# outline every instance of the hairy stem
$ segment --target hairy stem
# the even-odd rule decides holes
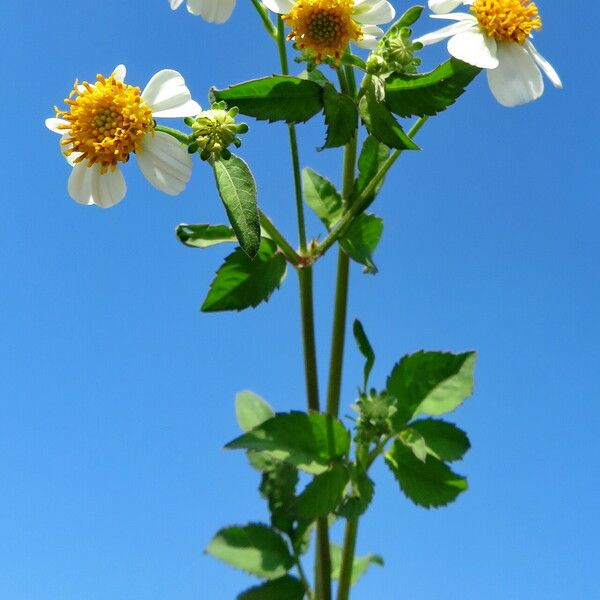
[[[265,7],[260,0],[251,0],[260,18],[265,29],[269,35],[275,39],[277,36],[277,30],[270,19],[268,12]]]
[[[337,600],[348,600],[350,593],[355,551],[358,529],[358,518],[348,520],[345,529],[339,580],[337,596]]]

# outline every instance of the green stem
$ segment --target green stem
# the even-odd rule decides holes
[[[304,354],[305,375],[307,395],[307,402],[308,410],[312,412],[319,412],[320,408],[317,369],[316,349],[314,319],[313,300],[313,275],[311,267],[300,267],[298,271],[300,294],[300,299],[302,326]]]
[[[356,544],[358,529],[358,518],[348,520],[345,529],[339,580],[337,596],[337,600],[348,600],[350,592]]]
[[[261,226],[277,244],[286,258],[295,266],[301,265],[302,259],[296,252],[285,238],[263,211],[259,211]]]
[[[305,594],[308,600],[313,600],[313,596],[311,588],[305,572],[298,552],[294,549],[294,558],[300,579],[303,586],[305,590]]]
[[[277,30],[273,24],[269,17],[268,12],[263,4],[258,0],[252,0],[252,4],[253,4],[262,22],[264,27],[267,32],[271,37],[276,38],[277,36]]]
[[[396,149],[390,156],[357,199],[343,216],[325,239],[314,249],[314,256],[320,256],[326,252],[332,245],[346,233],[353,220],[366,209],[372,200],[371,196],[376,191],[378,186],[397,159],[402,154],[403,150]],[[407,134],[412,138],[421,128],[428,118],[426,116],[420,118]]]
[[[178,130],[160,125],[155,125],[155,130],[166,133],[170,135],[182,143],[187,145],[191,142],[189,136]]]

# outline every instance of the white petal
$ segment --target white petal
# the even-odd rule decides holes
[[[487,71],[488,81],[491,91],[501,105],[511,107],[523,104],[539,98],[543,93],[544,85],[541,73],[532,57],[524,47],[516,43],[498,43],[497,54],[499,61],[499,67]]]
[[[294,6],[294,0],[262,0],[263,4],[271,11],[278,14],[288,14]]]
[[[413,41],[418,42],[425,46],[433,44],[461,33],[474,28],[474,24],[470,21],[461,21],[447,26],[418,38]]]
[[[430,9],[433,13],[440,14],[449,13],[460,5],[463,4],[463,0],[429,0],[428,5]]]
[[[525,43],[525,47],[535,61],[547,76],[555,87],[561,89],[563,88],[562,82],[557,72],[547,60],[540,54],[532,43],[528,39]]]
[[[185,80],[177,71],[166,69],[158,72],[150,80],[142,93],[142,97],[152,110],[153,117],[183,117],[194,116],[199,113],[201,109],[197,102],[192,100],[190,91],[185,84]]]
[[[456,35],[449,40],[448,45],[448,50],[450,54],[456,58],[474,66],[487,69],[495,69],[498,65],[498,59],[496,56],[496,40],[477,30],[473,29]]]
[[[69,178],[68,187],[69,194],[76,202],[86,205],[95,204],[104,208],[110,207],[122,200],[126,192],[126,185],[119,167],[114,170],[109,169],[105,174],[101,173],[101,168],[98,164],[88,167],[83,163],[79,163],[73,169]]]
[[[170,0],[170,5],[173,10],[175,10],[182,4],[183,0]]]
[[[183,191],[191,176],[192,158],[185,146],[168,134],[160,131],[146,134],[142,141],[141,148],[136,154],[138,164],[142,172],[148,181],[159,190],[170,195],[177,195]]]
[[[354,40],[353,43],[360,47],[370,49],[374,49],[378,42],[378,38],[384,33],[382,29],[374,25],[365,25],[361,28],[363,35],[362,40]]]
[[[126,69],[125,65],[121,64],[120,64],[113,70],[112,74],[117,81],[123,82],[125,78],[126,74]]]
[[[79,152],[73,152],[67,155],[65,152],[72,148],[72,144],[68,143],[63,143],[68,137],[68,135],[62,135],[61,139],[59,144],[61,153],[63,154],[66,160],[71,166],[75,166],[77,164],[76,161],[83,153]]]
[[[395,8],[386,0],[355,0],[355,7],[352,17],[354,21],[363,24],[371,24],[375,25],[389,22],[395,17]]]
[[[59,126],[69,125],[69,122],[63,119],[57,118],[47,118],[45,121],[45,125],[49,130],[62,136],[65,134],[65,129]]]
[[[188,11],[193,14],[202,17],[206,22],[223,23],[228,20],[232,13],[235,6],[235,0],[188,0]]]
[[[477,19],[474,15],[466,13],[451,13],[449,14],[438,14],[430,15],[430,18],[435,19],[443,20],[464,21],[470,21],[474,24],[477,24]]]

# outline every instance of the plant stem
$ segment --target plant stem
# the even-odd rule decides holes
[[[273,24],[269,17],[268,12],[263,4],[258,0],[252,0],[252,4],[253,4],[262,22],[264,27],[267,32],[271,37],[276,38],[277,36],[277,30]]]
[[[298,553],[294,547],[294,558],[298,572],[301,582],[304,587],[306,596],[309,600],[313,600],[313,596],[312,591],[301,561],[300,557]]]
[[[323,254],[341,237],[346,233],[354,218],[363,212],[372,201],[371,196],[376,190],[378,185],[383,179],[391,167],[402,153],[404,150],[396,149],[390,156],[370,182],[365,189],[348,210],[338,222],[329,234],[314,250],[314,255],[319,256]],[[407,134],[412,138],[421,128],[428,118],[426,116],[420,118]]]
[[[302,261],[301,257],[296,252],[285,238],[265,213],[261,209],[259,212],[261,226],[277,244],[286,258],[295,266],[298,266]]]
[[[303,340],[304,352],[305,375],[307,395],[307,402],[308,410],[312,412],[319,412],[320,408],[317,369],[313,303],[313,275],[311,267],[300,267],[298,270]]]
[[[337,596],[337,600],[348,600],[350,592],[355,550],[358,530],[358,518],[348,520],[345,529],[339,580]]]
[[[166,133],[170,135],[182,143],[186,145],[190,144],[190,140],[189,136],[178,130],[160,125],[157,124],[154,130]]]

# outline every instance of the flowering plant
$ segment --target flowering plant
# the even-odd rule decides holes
[[[415,137],[427,121],[451,107],[484,68],[493,94],[506,107],[538,99],[544,90],[541,69],[556,87],[562,86],[557,73],[531,43],[531,34],[542,27],[537,6],[529,0],[429,0],[433,18],[454,21],[450,26],[415,39],[411,31],[424,12],[422,5],[409,8],[398,18],[391,2],[381,0],[252,0],[261,24],[278,49],[281,72],[210,91],[210,106],[203,111],[176,70],[160,70],[143,89],[125,83],[125,68],[121,65],[94,83],[76,81],[62,108],[46,121],[48,128],[60,135],[60,149],[71,169],[67,190],[75,202],[107,208],[123,200],[127,190],[121,168],[134,153],[139,169],[153,186],[171,196],[182,193],[191,176],[194,156],[199,166],[212,170],[228,224],[182,224],[176,229],[179,241],[192,249],[230,243],[239,244],[220,266],[201,307],[204,312],[245,310],[266,301],[281,286],[289,268],[298,274],[307,410],[281,413],[253,392],[241,392],[236,398],[236,412],[241,434],[225,446],[245,451],[250,465],[260,473],[260,492],[269,507],[270,521],[221,528],[206,548],[210,555],[263,580],[237,597],[243,600],[331,600],[335,580],[337,600],[348,600],[353,583],[373,564],[383,563],[379,556],[355,557],[359,521],[370,507],[375,490],[370,468],[382,459],[404,495],[416,505],[434,509],[451,503],[467,488],[467,480],[450,467],[471,448],[466,433],[441,417],[457,409],[472,393],[476,353],[424,351],[403,355],[380,385],[370,383],[375,354],[360,320],[353,321],[353,335],[365,362],[350,421],[340,420],[341,388],[346,329],[350,264],[359,263],[367,275],[378,272],[373,258],[383,232],[383,220],[369,210],[382,190],[386,175],[403,153],[420,150]],[[299,244],[292,244],[259,205],[255,182],[249,165],[236,153],[250,127],[239,116],[286,124],[291,152]],[[323,255],[336,248],[338,260],[328,388],[324,400],[319,392],[313,304],[313,273]],[[321,113],[326,117],[322,150],[344,147],[342,188],[308,167],[301,171],[296,127]],[[187,11],[210,22],[225,23],[234,10],[235,0],[187,0]],[[450,58],[428,73],[420,70],[423,47],[447,38]],[[311,238],[305,225],[305,204],[321,219],[323,231]],[[330,526],[335,519],[346,522],[342,546],[330,541]],[[301,73],[290,75],[287,42],[292,42]],[[316,561],[312,578],[305,568],[305,556],[314,542]],[[182,130],[156,123],[161,118],[182,118]],[[170,0],[171,9],[177,9],[184,1]],[[469,12],[454,12],[462,3]],[[303,474],[311,480],[300,486]]]

